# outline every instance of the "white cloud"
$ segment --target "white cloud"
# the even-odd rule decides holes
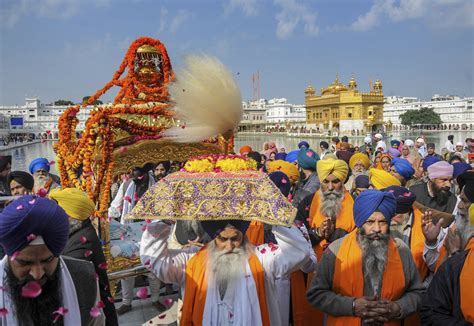
[[[257,0],[230,0],[226,6],[225,5],[225,10],[227,13],[236,9],[239,9],[243,11],[246,16],[254,16],[258,14],[257,4]]]
[[[189,19],[191,18],[191,13],[187,11],[183,10],[179,10],[177,14],[173,18],[171,21],[170,26],[170,28],[169,28],[172,33],[176,32],[179,28],[181,26]]]
[[[474,13],[473,15],[474,3],[472,0],[402,0],[398,1],[394,0],[375,0],[372,6],[367,13],[359,16],[356,21],[351,24],[351,29],[357,31],[367,31],[377,26],[385,19],[395,22],[400,22],[412,19],[423,19],[434,26],[441,27],[455,27],[453,26],[467,27],[474,26]]]
[[[319,28],[316,23],[317,12],[313,12],[306,4],[297,2],[296,0],[274,0],[274,5],[281,7],[281,11],[277,13],[276,17],[277,23],[276,34],[279,39],[287,39],[291,37],[299,24],[303,25],[303,30],[306,35],[313,36],[317,36],[319,33]]]
[[[9,6],[3,4],[0,10],[0,27],[13,28],[22,17],[30,15],[41,17],[56,19],[67,19],[76,15],[80,12],[82,8],[89,6],[101,7],[109,4],[111,0],[18,0],[9,2]]]
[[[184,10],[179,10],[174,16],[170,15],[168,9],[162,7],[160,11],[160,17],[158,33],[161,34],[167,32],[174,33],[190,19],[191,19],[193,15],[191,12]]]

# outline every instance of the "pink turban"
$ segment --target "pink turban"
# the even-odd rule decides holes
[[[453,171],[454,169],[452,165],[445,161],[440,161],[431,165],[427,168],[429,180],[430,179],[432,180],[436,178],[449,177],[453,177]]]

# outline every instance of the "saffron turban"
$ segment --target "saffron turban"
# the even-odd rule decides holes
[[[83,221],[87,219],[92,215],[95,210],[95,205],[93,201],[88,197],[86,193],[76,188],[67,188],[63,189],[55,189],[51,190],[49,194],[49,198],[54,199],[64,210],[71,218],[78,220]]]
[[[391,140],[390,144],[392,145],[390,146],[397,146],[397,148],[400,144],[400,141],[398,140]]]
[[[435,163],[440,161],[440,159],[436,156],[426,156],[423,160],[422,166],[424,171],[427,171],[428,167]]]
[[[14,180],[25,188],[30,191],[33,189],[34,185],[34,180],[33,176],[26,172],[22,171],[11,171],[7,176],[7,187],[10,187],[10,183]]]
[[[287,155],[287,153],[277,153],[275,156],[275,160],[285,160]]]
[[[283,172],[290,180],[293,183],[297,181],[299,177],[299,173],[298,168],[294,164],[281,160],[274,160],[276,161],[269,162],[267,166],[267,172],[270,173],[274,172],[279,171]]]
[[[362,153],[356,153],[352,155],[349,161],[349,166],[352,170],[356,164],[360,161],[364,166],[366,170],[370,167],[371,163],[369,158],[366,154]]]
[[[401,181],[396,178],[389,173],[384,170],[373,168],[369,170],[369,175],[370,183],[378,190],[384,189],[391,186],[401,186]]]
[[[317,170],[318,176],[321,182],[325,180],[329,175],[334,175],[338,179],[344,183],[349,171],[348,165],[342,160],[337,160],[330,158],[331,159],[326,159],[318,161],[317,166]]]
[[[37,171],[41,169],[49,172],[50,171],[50,167],[49,162],[46,158],[37,158],[30,162],[29,169],[30,173],[33,174]]]
[[[358,228],[360,228],[374,212],[378,211],[382,213],[386,220],[389,224],[396,212],[397,204],[395,197],[392,193],[384,192],[376,190],[370,189],[361,193],[355,200],[353,208],[354,218],[355,223]]]
[[[245,145],[241,147],[239,151],[242,156],[245,153],[249,153],[253,151],[251,147],[247,145]]]
[[[396,186],[391,186],[383,190],[384,191],[390,193],[391,193],[395,196],[397,205],[396,212],[398,214],[402,214],[410,212],[412,208],[412,206],[416,199],[416,195],[408,190],[407,188]]]
[[[216,221],[201,221],[201,224],[204,230],[210,237],[212,239],[216,238],[227,226],[232,227],[237,229],[245,235],[248,228],[250,224],[250,221],[236,220],[218,220]]]
[[[463,162],[457,162],[452,164],[453,166],[453,178],[456,178],[464,172],[471,169],[471,165],[467,163]]]
[[[298,143],[298,147],[300,150],[303,146],[309,149],[310,147],[309,143],[306,141],[302,141]]]
[[[300,150],[298,154],[298,164],[301,168],[315,170],[316,168],[316,164],[320,158],[318,154],[312,150],[307,148],[303,146]]]
[[[388,151],[389,155],[393,158],[399,157],[401,154],[399,150],[394,148],[389,148]]]
[[[288,197],[291,188],[291,184],[290,180],[286,174],[280,171],[276,171],[269,174],[269,177],[273,182],[279,189],[285,197]]]
[[[297,161],[299,152],[299,150],[295,150],[288,153],[285,159],[287,162],[292,163],[296,161]]]
[[[452,165],[445,161],[440,161],[431,165],[427,168],[428,174],[429,179],[433,180],[433,179],[445,177],[452,177],[454,169]]]
[[[12,256],[15,252],[19,251],[28,246],[33,237],[37,237],[41,236],[45,244],[54,256],[58,257],[63,250],[67,242],[69,234],[69,221],[68,216],[65,212],[55,201],[48,199],[29,195],[25,195],[9,204],[0,214],[0,243],[5,250],[8,256]]]
[[[391,163],[391,166],[393,166],[398,174],[400,174],[403,178],[407,180],[411,178],[414,175],[415,171],[411,164],[407,161],[407,160],[399,158],[394,158]]]

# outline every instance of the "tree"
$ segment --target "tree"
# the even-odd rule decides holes
[[[74,105],[74,103],[73,102],[69,100],[64,100],[60,99],[56,101],[55,100],[54,105],[59,106],[65,106]]]
[[[434,112],[433,108],[422,108],[418,110],[409,110],[404,113],[400,115],[401,123],[408,126],[417,125],[435,125],[442,124],[442,121],[438,113]]]
[[[99,105],[103,104],[103,102],[99,100],[95,100],[92,104],[93,105]],[[91,97],[89,96],[85,96],[84,98],[83,96],[82,103],[84,103]]]

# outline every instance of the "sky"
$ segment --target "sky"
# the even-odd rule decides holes
[[[251,100],[253,96],[252,75],[258,72],[260,76],[260,97],[268,99],[286,97],[290,103],[304,104],[304,88],[311,84],[317,91],[333,82],[337,74],[344,84],[354,76],[360,91],[369,91],[369,81],[382,80],[384,95],[412,96],[428,100],[433,94],[474,96],[473,76],[474,72],[474,0],[215,0],[0,0],[0,105],[23,105],[25,96],[38,96],[45,104],[61,99],[79,102],[84,96],[91,95],[109,81],[121,62],[130,43],[141,35],[156,38],[165,43],[177,76],[187,55],[201,53],[215,56],[228,66],[240,86],[243,100]],[[114,100],[115,90],[101,97],[104,102]]]

